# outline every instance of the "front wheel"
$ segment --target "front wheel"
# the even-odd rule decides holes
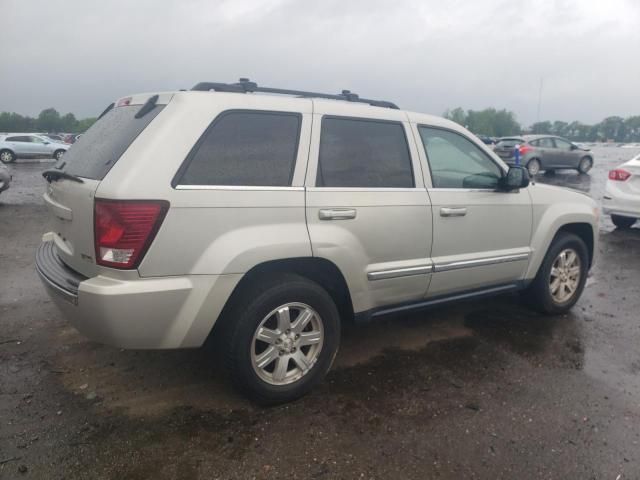
[[[583,157],[580,161],[578,166],[578,170],[580,174],[585,174],[590,171],[593,165],[593,160],[589,157]]]
[[[291,401],[304,395],[323,379],[330,368],[338,349],[340,338],[340,321],[338,311],[330,295],[316,283],[296,275],[283,275],[265,282],[257,283],[241,294],[224,321],[230,326],[227,332],[228,348],[226,362],[232,381],[238,389],[260,404],[270,405]]]
[[[581,238],[574,234],[562,232],[554,239],[533,282],[526,293],[527,298],[533,307],[544,313],[551,314],[560,314],[565,313],[573,307],[579,298],[585,286],[588,271],[589,257],[587,246]]]
[[[618,215],[611,215],[611,219],[615,226],[620,229],[626,229],[631,227],[636,221],[636,219],[631,217],[627,217]]]
[[[15,154],[9,150],[3,150],[1,151],[0,152],[0,160],[1,162],[6,164],[15,162],[16,158]]]

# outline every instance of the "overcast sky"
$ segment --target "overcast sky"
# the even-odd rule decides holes
[[[331,92],[350,89],[364,96],[394,101],[403,108],[441,115],[448,108],[480,109],[490,106],[512,110],[525,126],[536,120],[539,86],[543,77],[541,119],[600,121],[604,116],[640,114],[640,0],[353,0],[145,0],[127,1],[93,0],[0,0],[0,110],[33,115],[50,106],[64,113],[71,111],[80,117],[95,116],[114,99],[129,93],[189,88],[199,81],[232,82],[245,75],[261,85]]]

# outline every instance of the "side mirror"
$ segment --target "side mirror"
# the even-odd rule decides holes
[[[570,150],[574,150],[578,149],[578,146],[574,144],[571,144],[570,149]]]
[[[508,169],[507,175],[500,180],[500,188],[505,191],[511,191],[516,190],[521,188],[525,188],[529,185],[530,181],[529,175],[527,169],[521,166],[513,166]]]
[[[49,145],[51,143],[46,141],[44,143],[45,145]]]

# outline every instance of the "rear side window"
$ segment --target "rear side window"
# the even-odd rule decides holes
[[[182,185],[258,186],[290,186],[292,179],[297,153],[301,120],[301,114],[290,113],[249,111],[232,111],[221,114],[209,127],[187,158],[182,176],[178,183]]]
[[[319,158],[316,185],[320,187],[406,188],[414,187],[413,171],[405,131],[401,123],[360,119],[325,117],[322,121]]]
[[[136,113],[141,109],[141,105],[116,107],[110,110],[84,133],[64,155],[60,162],[67,173],[81,177],[98,180],[102,180],[108,172],[137,137],[163,109],[165,105],[157,105],[151,110],[140,118],[135,118]]]

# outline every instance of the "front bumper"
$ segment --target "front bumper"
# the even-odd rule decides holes
[[[162,349],[200,347],[207,337],[226,302],[242,275],[205,275],[179,276],[126,280],[99,275],[92,278],[86,278],[67,267],[57,256],[53,242],[43,242],[38,249],[36,256],[36,268],[51,297],[64,313],[75,328],[92,340],[118,347],[134,349]]]

